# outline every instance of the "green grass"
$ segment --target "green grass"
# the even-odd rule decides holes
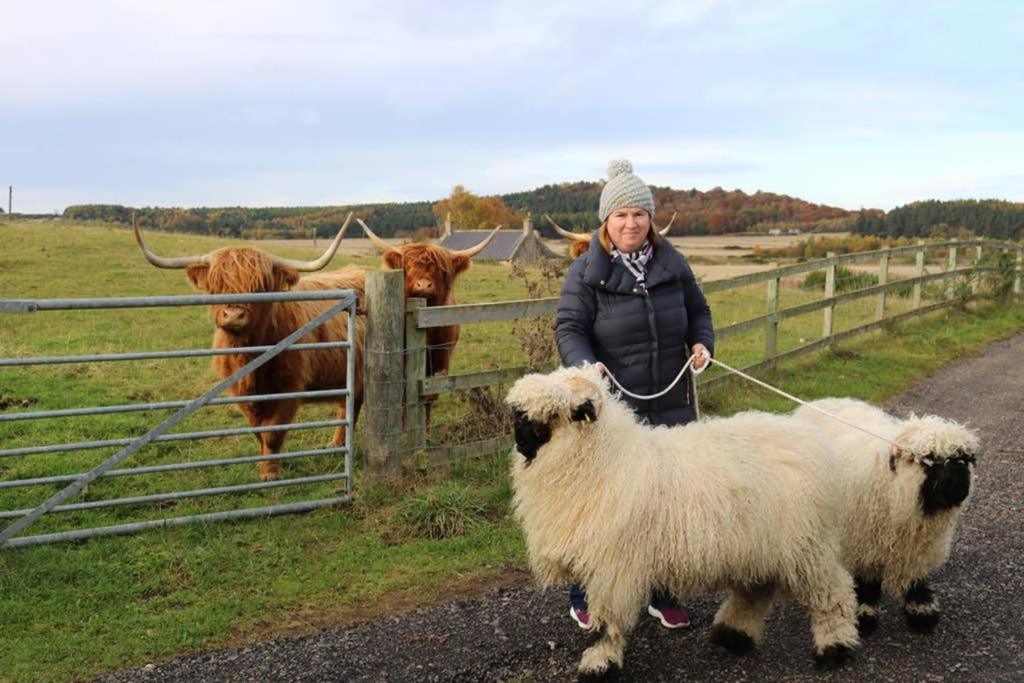
[[[507,513],[510,496],[506,456],[501,454],[427,473],[412,473],[391,488],[360,486],[353,504],[303,515],[234,523],[211,523],[72,544],[25,548],[0,554],[0,680],[67,680],[195,651],[346,623],[397,608],[428,603],[515,577],[526,564],[522,538]],[[1024,307],[983,301],[966,309],[936,313],[916,323],[865,335],[834,350],[814,354],[765,375],[766,380],[807,399],[840,393],[880,403],[939,367],[1024,328]],[[0,226],[0,298],[28,298],[183,294],[192,292],[182,273],[153,269],[140,258],[127,231],[116,228],[18,223]],[[0,357],[206,347],[213,329],[206,308],[0,315]],[[217,381],[208,359],[1,369],[0,395],[37,400],[28,410],[193,398]],[[168,414],[155,413],[0,424],[0,448],[140,434]],[[108,479],[93,483],[78,501],[253,481],[254,464],[157,476]],[[507,324],[464,326],[452,372],[513,365],[526,361]],[[212,498],[179,504],[48,516],[28,529],[33,533],[220,509],[237,499]],[[83,471],[114,452],[109,450],[0,459],[0,481]],[[236,437],[144,449],[126,466],[253,454],[254,438]],[[503,266],[475,264],[459,284],[459,302],[524,298],[527,288]],[[723,415],[749,408],[788,410],[792,406],[763,390],[729,382],[701,395],[704,411]],[[765,290],[761,285],[713,294],[710,301],[719,327],[765,312]],[[487,436],[484,427],[463,424],[470,406],[452,395],[438,401],[434,432]],[[760,360],[764,342],[760,331],[721,340],[717,355],[734,366]],[[782,322],[780,351],[821,337],[821,316],[816,314]],[[154,234],[147,238],[161,254],[198,253],[224,244],[223,240]],[[294,491],[280,490],[236,497],[242,506],[263,505],[331,494],[330,484]],[[182,430],[243,426],[243,419],[227,407],[201,410]],[[0,489],[0,510],[34,506],[58,488]],[[873,319],[875,299],[838,306],[837,331]],[[339,466],[326,458],[289,462],[288,477],[336,471]],[[290,449],[323,446],[329,436],[323,430],[289,434]],[[818,298],[795,283],[782,283],[782,307]],[[300,411],[301,420],[330,419],[332,405],[310,405]],[[907,310],[906,298],[888,297],[889,311]],[[282,256],[309,257],[312,250],[281,248]],[[377,256],[343,259],[377,267]]]

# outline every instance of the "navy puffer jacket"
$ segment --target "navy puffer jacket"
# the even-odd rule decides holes
[[[714,354],[714,335],[710,308],[685,258],[665,239],[661,239],[647,268],[646,292],[636,287],[635,278],[618,259],[611,260],[595,234],[588,251],[571,265],[563,286],[556,318],[556,335],[559,354],[564,365],[573,366],[588,362],[602,362],[622,385],[634,393],[645,395],[661,392],[677,376],[689,355],[692,344],[703,343]],[[679,425],[696,419],[692,391],[692,374],[688,376],[664,397],[647,401],[626,398],[640,418],[652,425]]]

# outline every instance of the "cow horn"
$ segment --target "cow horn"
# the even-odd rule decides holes
[[[657,230],[658,234],[663,236],[667,236],[670,229],[676,217],[678,212],[674,212],[668,224],[664,228],[658,229],[656,225],[653,222],[653,216],[652,219],[652,226]]]
[[[483,251],[491,241],[495,235],[504,225],[498,225],[482,242],[472,247],[461,250],[451,250],[451,254],[454,256],[459,256],[472,257]]]
[[[322,255],[317,259],[312,261],[292,260],[274,256],[274,265],[292,268],[300,272],[306,272],[319,270],[328,264],[335,254],[346,231],[353,216],[353,212],[349,212],[344,223],[333,241]]]
[[[554,228],[559,235],[571,240],[581,242],[585,241],[589,242],[592,236],[588,233],[580,234],[567,231],[562,228],[547,214],[543,215]]]
[[[195,263],[206,262],[210,261],[208,255],[193,256],[170,258],[162,257],[158,256],[149,250],[144,242],[137,224],[136,215],[134,211],[132,213],[132,223],[135,239],[140,249],[148,261],[153,265],[160,268],[175,269],[180,269],[185,268]]]
[[[372,244],[383,254],[393,251],[400,251],[383,240],[373,233],[366,223],[361,218],[357,218],[357,222],[361,225]]]

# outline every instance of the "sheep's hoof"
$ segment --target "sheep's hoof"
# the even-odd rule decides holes
[[[814,657],[817,667],[821,670],[828,671],[835,670],[851,659],[853,651],[851,646],[840,644],[834,644],[826,647],[820,654],[816,651]]]
[[[940,612],[914,613],[905,610],[906,621],[910,630],[916,633],[925,634],[930,634],[936,629],[940,616]]]
[[[748,653],[755,648],[755,641],[747,634],[722,623],[714,625],[711,631],[710,639],[712,644],[721,646],[731,653],[739,655]]]
[[[862,614],[858,616],[857,624],[858,634],[863,637],[868,637],[875,633],[879,624],[877,615],[873,614]]]

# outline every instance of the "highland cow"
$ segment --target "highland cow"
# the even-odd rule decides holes
[[[244,247],[222,248],[200,256],[166,258],[155,255],[147,248],[133,219],[136,242],[148,261],[156,267],[185,269],[187,278],[194,287],[211,294],[241,294],[266,292],[350,289],[355,291],[361,305],[364,301],[365,270],[353,267],[300,278],[299,272],[317,270],[326,266],[336,251],[351,219],[351,214],[332,243],[321,257],[311,262],[282,259],[256,248]],[[211,308],[215,326],[213,348],[220,349],[274,345],[331,306],[332,301],[215,304]],[[346,387],[348,348],[285,351],[230,387],[229,392],[236,397],[267,394],[336,389]],[[291,424],[301,402],[298,398],[240,403],[236,406],[252,427]],[[345,398],[339,402],[339,418],[354,427],[362,401],[362,357],[365,334],[365,318],[358,315],[355,326],[355,376],[353,380],[353,415],[347,416]],[[298,343],[345,341],[348,337],[348,313],[340,313],[305,335]],[[213,367],[222,378],[228,377],[258,355],[254,352],[214,356]],[[256,432],[262,457],[277,454],[283,445],[287,431]],[[260,480],[272,480],[280,477],[280,461],[272,459],[259,462]],[[340,447],[345,441],[345,426],[338,426],[331,444]]]

